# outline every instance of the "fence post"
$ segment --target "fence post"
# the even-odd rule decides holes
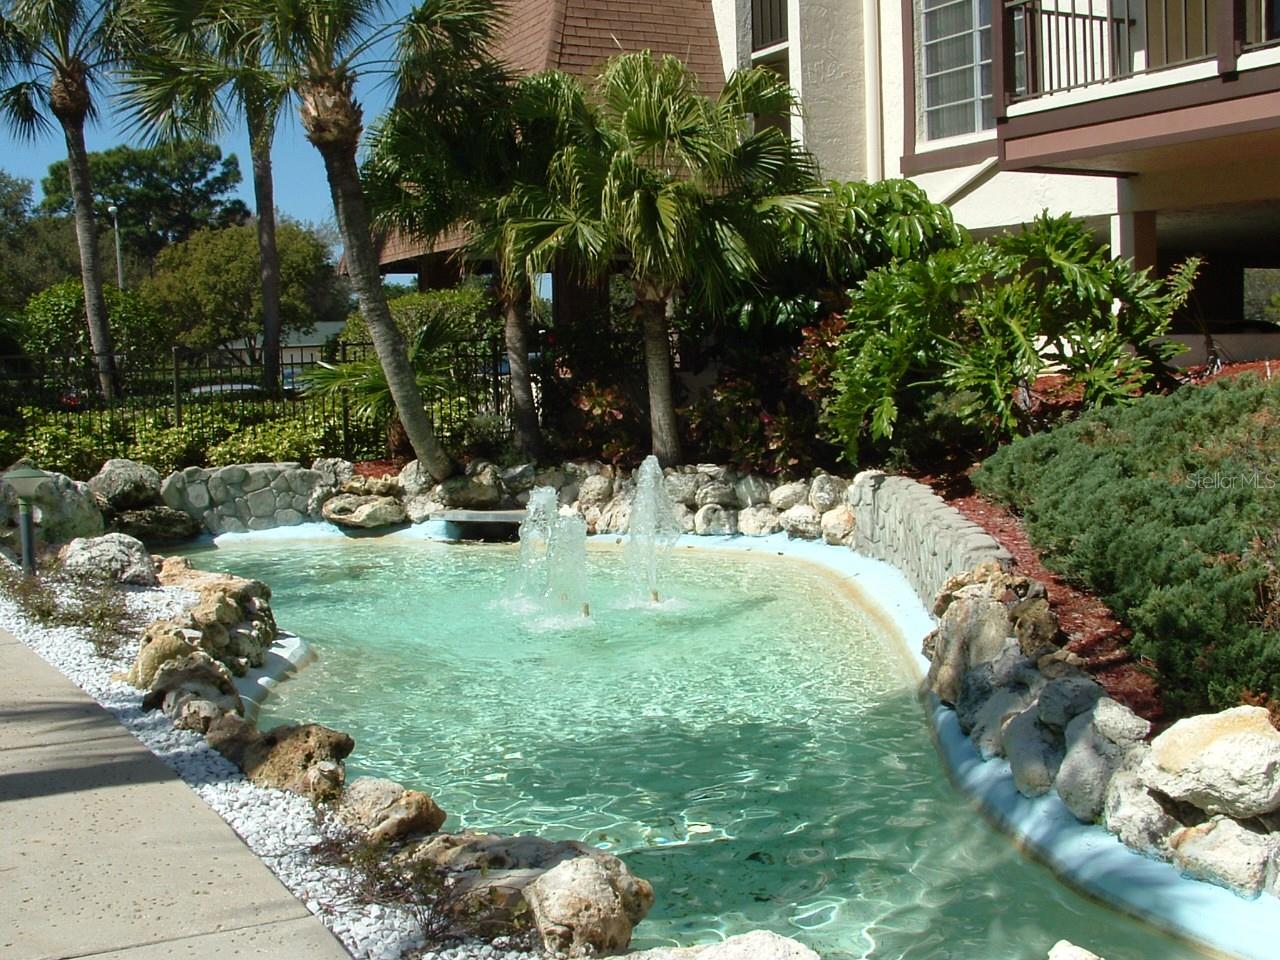
[[[341,394],[343,453],[344,459],[349,461],[353,459],[353,446],[350,428],[349,397],[345,387]],[[347,344],[344,340],[340,346],[340,362],[345,365],[347,361]]]
[[[180,381],[180,371],[179,348],[175,346],[172,350],[172,378],[174,418],[175,426],[181,427],[183,419],[182,414],[181,386]]]

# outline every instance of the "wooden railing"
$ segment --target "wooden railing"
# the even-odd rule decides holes
[[[1185,64],[1217,59],[1220,74],[1234,72],[1239,55],[1246,49],[1270,44],[1280,39],[1276,0],[1008,0],[993,0],[1002,15],[993,18],[993,43],[997,51],[995,85],[998,117],[1010,102],[1104,83]]]

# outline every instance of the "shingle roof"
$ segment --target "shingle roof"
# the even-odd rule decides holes
[[[603,61],[619,53],[650,50],[656,54],[671,54],[686,62],[701,79],[704,94],[716,96],[723,87],[724,73],[710,0],[509,0],[494,54],[519,74],[554,69],[585,77],[594,77]],[[387,264],[430,251],[428,245],[394,234],[384,241],[380,261]],[[451,250],[459,244],[457,236],[436,243],[435,250]]]
[[[602,62],[618,53],[645,50],[674,55],[685,61],[700,77],[707,94],[719,93],[725,79],[710,0],[515,0],[508,7],[501,38],[494,53],[519,73],[555,68],[578,75],[593,76]]]

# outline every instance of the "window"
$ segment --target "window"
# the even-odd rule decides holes
[[[922,42],[921,73],[924,139],[933,140],[968,134],[994,127],[991,66],[991,0],[922,0],[921,31]]]

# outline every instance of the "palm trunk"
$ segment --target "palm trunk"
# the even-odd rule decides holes
[[[678,425],[674,406],[669,331],[666,316],[666,299],[645,299],[638,295],[635,309],[640,314],[645,356],[651,430],[652,451],[663,467],[678,465],[682,459]]]
[[[113,399],[119,394],[113,347],[103,293],[94,219],[89,167],[83,133],[83,121],[62,120],[68,154],[68,169],[84,293],[86,317],[100,388],[105,399]]]
[[[528,327],[525,300],[529,292],[528,284],[522,284],[520,292],[506,292],[500,278],[498,288],[504,319],[504,336],[510,372],[510,383],[515,441],[523,456],[536,461],[543,453],[538,415],[533,395],[528,358]]]
[[[355,143],[325,141],[315,144],[322,154],[340,231],[344,242],[347,266],[362,314],[387,379],[389,389],[413,450],[419,461],[438,482],[454,472],[454,464],[435,438],[402,337],[391,316],[384,293],[355,155]]]
[[[257,223],[257,235],[260,263],[260,281],[263,310],[263,386],[268,395],[275,396],[280,392],[281,302],[281,285],[274,210],[271,146],[272,124],[260,111],[253,111],[249,118],[249,133]]]

